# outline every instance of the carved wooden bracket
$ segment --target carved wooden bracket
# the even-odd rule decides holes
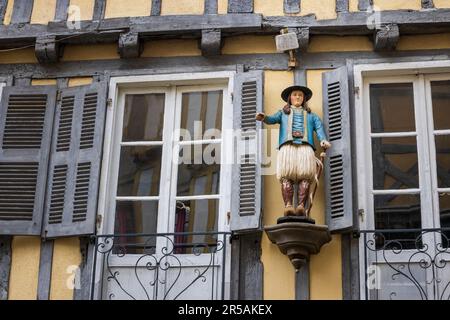
[[[44,36],[36,38],[35,50],[35,54],[38,61],[42,64],[47,64],[54,63],[58,62],[61,54],[59,43],[56,40],[56,36]]]
[[[138,58],[141,54],[143,50],[143,46],[141,40],[140,42],[139,36],[137,32],[129,32],[120,34],[119,39],[118,46],[118,50],[121,58]]]
[[[221,30],[219,29],[205,29],[207,30],[202,30],[202,35],[200,44],[200,48],[202,52],[202,55],[207,57],[210,56],[216,56],[221,54],[222,40],[221,34]]]
[[[399,28],[397,24],[388,24],[383,26],[377,30],[374,36],[374,47],[375,51],[390,51],[395,50],[397,44],[400,36]]]

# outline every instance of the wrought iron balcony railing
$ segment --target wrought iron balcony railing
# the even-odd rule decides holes
[[[405,229],[361,231],[364,267],[362,271],[365,282],[364,298],[372,300],[406,299],[427,300],[450,300],[450,228],[441,229]]]
[[[230,233],[226,232],[194,232],[192,233],[137,234],[111,235],[100,235],[95,237],[94,274],[91,291],[91,299],[131,299],[135,300],[146,299],[150,300],[199,299],[226,299],[228,294],[227,287],[229,280],[227,276],[227,249]]]

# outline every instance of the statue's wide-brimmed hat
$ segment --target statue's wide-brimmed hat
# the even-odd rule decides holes
[[[311,99],[312,95],[313,95],[312,91],[308,87],[295,85],[296,86],[291,86],[283,90],[283,91],[281,95],[282,99],[287,103],[290,96],[290,94],[294,91],[299,90],[303,92],[305,96],[305,102]]]

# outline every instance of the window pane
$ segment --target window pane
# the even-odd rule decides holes
[[[443,192],[439,194],[440,219],[441,227],[445,228],[449,229],[449,230],[443,231],[442,242],[442,246],[447,248],[450,247],[450,197],[450,192],[444,193],[446,192]]]
[[[219,200],[214,199],[212,200],[199,200],[177,201],[175,220],[175,232],[213,232],[217,231],[219,206]],[[197,235],[180,235],[175,237],[176,253],[192,253],[193,251],[202,252],[210,252],[211,250],[210,246],[214,246],[217,239],[216,236],[204,235],[201,234]]]
[[[374,195],[375,226],[376,230],[391,229],[421,229],[421,218],[420,195],[394,195]],[[398,240],[402,245],[403,249],[416,247],[415,239],[421,234],[416,232],[400,232],[388,233],[383,233],[384,236],[379,238],[377,242],[377,247],[379,248],[384,246],[384,240]]]
[[[390,132],[408,132],[415,131],[414,104],[413,83],[392,83],[388,84],[370,84],[370,109],[371,127],[373,133]]]
[[[450,129],[450,80],[445,81],[431,81],[432,101],[433,108],[434,126],[434,130]]]
[[[159,194],[160,175],[161,167],[162,146],[122,146],[121,151],[117,196],[158,196]]]
[[[222,106],[223,96],[222,91],[211,91],[207,92],[199,92],[183,93],[182,98],[181,132],[181,140],[201,140],[219,138],[221,137],[220,131],[222,127]]]
[[[116,201],[115,224],[115,234],[134,234],[138,233],[147,234],[152,234],[157,232],[158,209],[158,201]],[[146,253],[155,253],[156,237],[128,237],[119,237],[115,239],[115,244],[114,253],[121,254],[125,253],[129,254]]]
[[[416,137],[390,137],[388,138],[372,138],[372,145],[373,179],[373,186],[374,190],[392,189],[419,188],[417,148]]]
[[[450,187],[450,135],[438,135],[440,136],[435,136],[436,152],[437,171],[438,181],[438,186],[441,188],[445,188]]]
[[[123,137],[122,141],[161,141],[163,133],[164,113],[165,94],[161,93],[156,94],[148,94],[126,95],[123,126]]]
[[[180,147],[180,165],[178,166],[177,189],[177,195],[181,196],[200,195],[219,194],[220,166],[220,144],[209,144],[207,145],[192,145]]]

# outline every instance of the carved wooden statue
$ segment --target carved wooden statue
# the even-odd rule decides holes
[[[312,203],[312,197],[310,197],[310,187],[314,180],[317,184],[319,168],[322,168],[322,162],[315,155],[314,137],[313,133],[315,131],[323,149],[328,149],[331,145],[326,139],[326,135],[321,119],[308,107],[307,102],[312,96],[312,92],[309,88],[302,86],[292,86],[285,89],[281,95],[282,99],[287,102],[287,105],[273,115],[267,116],[263,113],[258,113],[255,120],[262,121],[267,124],[280,124],[279,141],[279,149],[277,161],[277,178],[281,182],[282,190],[282,195],[285,207],[284,216],[306,216],[307,211],[305,207],[309,197],[310,199],[310,207]],[[294,188],[294,184],[298,184],[298,206],[294,209],[293,204]]]

